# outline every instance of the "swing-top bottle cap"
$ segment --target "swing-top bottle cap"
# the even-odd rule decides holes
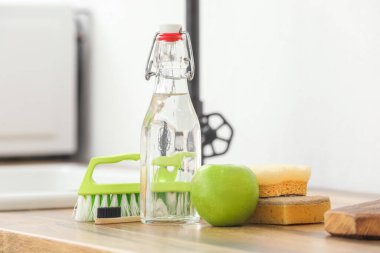
[[[182,25],[178,24],[164,24],[159,26],[159,31],[155,36],[150,51],[145,70],[145,76],[146,80],[149,80],[151,76],[160,76],[163,78],[179,80],[185,78],[192,81],[194,74],[194,66],[193,53],[190,40],[190,36],[187,32],[182,30]]]
[[[182,30],[182,26],[179,24],[163,24],[159,26],[159,32],[160,34],[173,33],[180,33]]]
[[[160,25],[159,38],[157,38],[161,41],[170,42],[175,42],[181,40],[182,40],[182,26],[178,24],[163,24],[165,25]]]

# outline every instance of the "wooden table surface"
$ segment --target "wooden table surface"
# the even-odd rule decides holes
[[[324,231],[323,224],[283,226],[265,225],[248,225],[240,227],[224,228],[212,227],[205,223],[193,225],[145,225],[138,223],[103,225],[96,225],[89,223],[78,223],[71,218],[72,210],[62,210],[40,210],[5,212],[0,212],[0,253],[15,252],[216,252],[220,253],[229,252],[348,252],[380,252],[380,241],[370,240],[361,240],[333,237]],[[333,207],[357,203],[372,200],[379,199],[380,195],[368,195],[351,193],[314,190],[312,194],[330,195]]]

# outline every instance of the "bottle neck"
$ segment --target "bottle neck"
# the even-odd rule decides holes
[[[154,93],[167,94],[188,94],[189,92],[187,83],[187,79],[177,79],[179,80],[165,78],[159,75],[156,78],[155,84]]]

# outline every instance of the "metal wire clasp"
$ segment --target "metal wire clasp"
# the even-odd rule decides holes
[[[153,63],[153,57],[152,53],[154,48],[155,48],[156,42],[159,35],[159,33],[157,32],[154,37],[150,51],[147,62],[146,66],[145,75],[145,79],[148,80],[151,78],[149,77],[156,75],[156,73],[151,71]]]
[[[181,32],[181,34],[184,34],[186,38],[185,43],[187,48],[189,60],[190,60],[189,70],[186,74],[188,80],[190,81],[193,79],[195,72],[194,60],[192,46],[190,36],[188,32]]]
[[[189,81],[193,79],[195,71],[194,61],[193,56],[193,52],[191,43],[190,36],[188,32],[180,31],[181,34],[185,36],[185,43],[187,51],[189,63],[189,68],[185,75],[187,79]],[[157,73],[152,71],[152,67],[154,62],[154,52],[157,45],[158,38],[160,34],[160,33],[157,32],[154,37],[150,51],[146,65],[145,74],[145,79],[149,81],[151,77],[157,75]]]

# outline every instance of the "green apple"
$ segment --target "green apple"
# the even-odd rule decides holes
[[[239,165],[204,165],[197,171],[192,180],[192,184],[191,199],[194,206],[197,211],[202,218],[212,225],[217,226],[236,226],[245,223],[254,211],[257,205],[259,192],[258,185],[255,174],[248,167]]]

